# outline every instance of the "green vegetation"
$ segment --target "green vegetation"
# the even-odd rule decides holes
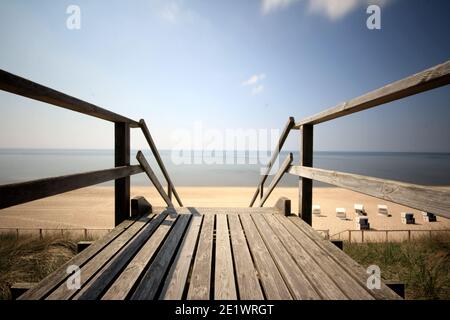
[[[344,251],[363,266],[376,265],[380,267],[382,274],[382,278],[386,280],[397,281],[405,283],[405,289],[406,299],[450,299],[450,235],[442,235],[433,237],[424,237],[410,242],[366,243],[344,243]]]

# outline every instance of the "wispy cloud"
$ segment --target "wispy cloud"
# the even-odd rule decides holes
[[[264,89],[264,86],[262,85],[258,85],[254,87],[253,86],[251,93],[253,94],[251,95],[256,95],[262,93]]]
[[[263,80],[267,76],[263,73],[259,74],[252,75],[248,80],[247,80],[242,83],[243,86],[254,85]]]
[[[198,15],[193,11],[184,5],[184,1],[180,0],[163,1],[159,0],[152,0],[153,9],[161,19],[167,22],[172,24],[187,23],[191,23],[199,19]]]
[[[340,19],[357,8],[364,5],[375,4],[382,6],[394,0],[262,0],[261,5],[261,10],[264,15],[290,6],[295,3],[302,1],[308,1],[308,12],[312,14],[319,14],[327,17],[333,21]]]

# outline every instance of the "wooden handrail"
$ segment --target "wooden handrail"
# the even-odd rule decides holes
[[[293,155],[294,154],[290,153],[289,154],[283,162],[277,173],[272,180],[269,186],[267,191],[261,200],[260,199],[259,207],[262,207],[280,180],[290,167],[293,160]]]
[[[0,89],[12,93],[67,109],[112,122],[121,122],[129,124],[132,127],[139,127],[139,123],[133,120],[105,109],[55,90],[2,70],[0,70]]]
[[[305,124],[317,124],[357,112],[381,105],[422,92],[450,84],[450,61],[446,62],[406,78],[390,84],[364,95],[343,103],[312,116],[304,119],[295,124],[295,128],[299,128]]]
[[[159,181],[155,174],[148,163],[145,157],[141,151],[138,151],[136,158],[147,175],[154,185],[158,192],[164,200],[168,206],[169,207],[174,207],[172,202]]]
[[[254,194],[250,203],[249,207],[252,207],[258,195],[262,193],[261,191],[264,184],[270,172],[272,167],[280,152],[289,134],[290,130],[294,127],[295,123],[295,121],[293,117],[289,117],[289,118],[286,124],[280,137],[277,145],[267,166],[266,172],[261,177],[261,179]]]
[[[172,182],[163,162],[161,158],[157,148],[152,137],[148,128],[143,118],[139,122],[140,127],[146,139],[155,158],[167,182],[168,186],[168,191],[169,199],[172,192],[180,206],[184,206],[183,205],[179,196]]]
[[[9,184],[0,186],[0,209],[9,207],[40,199],[59,194],[97,184],[112,180],[118,179],[143,172],[140,166],[135,165],[131,166],[126,166],[103,170],[89,172],[62,176],[42,179],[20,183]]]
[[[310,179],[323,182],[388,201],[396,203],[419,210],[429,212],[446,218],[450,218],[450,191],[443,188],[435,187],[430,187],[419,185],[406,183],[347,173],[308,167],[298,166],[290,166],[289,173]]]

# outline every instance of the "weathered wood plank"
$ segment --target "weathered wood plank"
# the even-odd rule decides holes
[[[44,198],[63,193],[82,188],[112,180],[140,173],[144,171],[137,165],[128,166],[77,174],[68,175],[42,179],[20,183],[9,184],[0,186],[0,209],[9,207]]]
[[[343,103],[302,120],[294,125],[296,129],[306,124],[317,124],[374,107],[419,93],[450,84],[450,60],[446,62],[411,76],[390,84],[366,94]]]
[[[177,220],[175,225],[168,236],[151,265],[146,271],[140,282],[131,297],[132,300],[149,300],[155,298],[158,290],[164,279],[164,277],[171,261],[176,252],[177,247],[181,240],[185,230],[189,222],[190,215],[181,215]]]
[[[317,300],[321,298],[303,272],[295,262],[278,237],[274,233],[269,226],[263,215],[251,215],[252,218],[256,226],[272,257],[290,290],[290,291],[295,299],[304,300]],[[270,257],[266,257],[267,260]]]
[[[283,162],[279,169],[277,173],[273,178],[262,199],[260,200],[259,207],[262,207],[277,185],[278,183],[289,168],[293,160],[293,155],[294,154],[290,153],[289,154]]]
[[[299,177],[299,189],[298,214],[304,221],[310,225],[312,225],[312,207],[313,185],[313,181],[305,177]],[[312,167],[313,163],[313,125],[304,125],[301,127],[301,131],[300,148],[301,152],[300,157],[300,165],[307,167]]]
[[[353,277],[348,274],[353,271],[350,269],[344,268],[340,265],[335,263],[329,256],[329,253],[317,245],[314,241],[298,230],[298,228],[286,217],[276,217],[294,238],[311,256],[317,264],[321,266],[322,270],[326,272],[334,281],[339,287],[350,299],[357,300],[365,299],[366,300],[373,300],[373,296],[357,281]],[[297,220],[304,222],[296,216]],[[312,232],[316,232],[313,229]],[[312,228],[307,225],[307,227]]]
[[[204,215],[203,221],[198,245],[188,291],[187,299],[192,300],[207,300],[211,298],[211,285],[212,263],[213,235],[215,215]]]
[[[134,285],[156,253],[161,244],[171,229],[177,218],[175,215],[173,216],[168,215],[151,236],[142,246],[132,260],[127,264],[125,268],[111,285],[105,294],[100,298],[103,300],[122,300],[126,299]]]
[[[432,213],[443,217],[450,218],[450,191],[443,188],[435,187],[430,187],[376,178],[359,175],[328,170],[298,166],[293,166],[289,169],[289,173],[330,184],[392,202],[423,211]]]
[[[153,219],[154,215],[153,214],[141,218],[132,225],[124,232],[107,246],[99,252],[81,268],[81,274],[80,283],[81,287],[88,283],[91,278],[96,275],[99,270],[113,257],[137,234]],[[67,285],[63,283],[50,294],[47,298],[49,300],[60,300],[69,299],[79,292],[77,290],[69,289]]]
[[[105,120],[113,122],[124,122],[130,124],[131,127],[139,127],[139,123],[123,116],[97,106],[44,86],[26,79],[7,72],[3,70],[0,70],[0,89],[8,92],[36,100],[74,111]]]
[[[279,271],[257,229],[250,215],[239,215],[247,240],[251,252],[263,287],[266,298],[270,300],[291,300],[292,297]]]
[[[264,298],[250,253],[238,215],[228,215],[229,227],[234,259],[239,295],[239,299],[244,300],[263,300]]]
[[[323,299],[340,300],[344,300],[348,299],[338,286],[334,283],[332,278],[323,271],[321,266],[316,262],[308,251],[304,249],[280,222],[272,215],[263,215],[270,227],[286,248],[296,262],[300,269],[300,272],[305,275]]]
[[[130,177],[126,176],[115,180],[115,225],[117,225],[130,217]],[[130,165],[130,129],[129,124],[123,122],[119,123],[115,122],[115,167],[128,166]]]
[[[157,216],[152,220],[130,241],[105,265],[99,269],[95,276],[91,278],[87,284],[81,288],[73,298],[81,300],[90,300],[99,299],[105,290],[110,286],[112,282],[119,274],[137,253],[151,236],[156,231],[168,215],[164,213]]]
[[[138,151],[136,157],[141,166],[146,173],[147,175],[154,185],[158,192],[164,200],[166,204],[170,207],[173,207],[173,204],[170,198],[169,198],[161,184],[145,158],[145,157],[141,151]]]
[[[184,206],[183,205],[179,196],[172,182],[164,164],[164,163],[161,158],[159,152],[147,126],[143,118],[139,122],[139,124],[144,135],[157,162],[168,184],[168,196],[171,200],[171,194],[172,192],[180,206]]]
[[[54,288],[65,282],[69,275],[66,272],[68,266],[73,265],[77,265],[81,267],[94,256],[103,249],[110,243],[122,234],[122,233],[136,221],[130,220],[126,220],[102,238],[96,241],[82,252],[78,254],[42,280],[34,287],[21,296],[19,299],[28,300],[36,300],[45,298],[49,294],[51,293]]]
[[[351,276],[360,286],[362,288],[368,291],[371,295],[377,299],[399,299],[401,298],[397,295],[382,282],[380,289],[372,290],[367,289],[366,284],[368,275],[365,269],[341,250],[329,241],[324,239],[309,226],[297,217],[291,217],[287,218],[284,218],[289,220],[320,248],[325,252],[325,257],[332,260],[331,265],[334,266],[333,269],[341,268],[347,271],[347,274]],[[301,241],[305,242],[307,238],[301,236]],[[280,218],[280,220],[285,226],[289,226],[285,221],[283,222]],[[298,233],[296,230],[291,233],[293,235]],[[334,280],[338,281],[339,277]]]
[[[181,300],[186,286],[188,275],[193,258],[195,255],[195,246],[200,233],[200,228],[202,221],[202,215],[192,216],[190,225],[187,231],[177,255],[173,263],[165,282],[165,284],[160,295],[160,299],[175,300]]]
[[[285,197],[280,197],[275,204],[274,207],[279,213],[286,216],[291,214],[291,200]]]
[[[234,275],[234,269],[232,257],[231,248],[227,218],[227,216],[223,214],[218,214],[216,217],[216,236],[215,259],[215,266],[214,291],[215,289],[214,298],[216,300],[236,300],[237,298]]]
[[[257,188],[251,201],[249,207],[252,207],[258,196],[260,193],[262,199],[262,194],[263,186],[269,174],[271,169],[281,150],[291,130],[295,126],[295,121],[293,117],[289,117],[289,118],[280,136],[277,146],[272,155],[271,159],[267,165],[266,171],[262,176]]]

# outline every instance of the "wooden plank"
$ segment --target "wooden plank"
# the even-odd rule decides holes
[[[218,214],[216,217],[216,236],[215,259],[214,300],[236,300],[237,296],[234,275],[234,271],[228,225],[227,216],[223,214]]]
[[[287,216],[291,214],[291,200],[285,197],[280,197],[277,201],[274,206],[275,207],[273,208],[281,214]]]
[[[91,278],[87,284],[74,296],[74,299],[85,300],[90,300],[99,299],[105,290],[109,287],[112,282],[120,273],[146,242],[157,229],[167,216],[167,212],[157,216],[149,223],[128,243],[105,265],[103,267],[99,266],[98,271],[95,276]]]
[[[202,215],[192,216],[190,225],[183,240],[183,241],[166,279],[165,284],[160,295],[160,299],[175,300],[182,300],[190,268],[195,252],[195,248],[200,232],[200,228],[202,220]]]
[[[358,300],[362,299],[367,300],[373,300],[373,297],[361,283],[355,280],[350,274],[353,270],[344,268],[329,257],[328,251],[324,250],[302,232],[298,232],[298,228],[286,217],[280,217],[276,217],[280,222],[303,248],[313,257],[314,261],[321,266],[322,270],[326,272],[349,298],[353,300]],[[297,217],[296,218],[304,224],[306,223]],[[309,225],[306,224],[307,228],[312,229]],[[316,232],[313,229],[312,232]]]
[[[286,219],[290,220],[294,225],[304,233],[307,237],[301,237],[301,241],[305,242],[309,238],[319,247],[325,252],[325,257],[332,260],[334,262],[335,268],[341,268],[347,271],[347,274],[351,276],[360,286],[362,288],[368,291],[371,295],[377,299],[400,299],[400,297],[390,290],[383,282],[380,289],[373,290],[367,289],[366,284],[368,275],[365,269],[341,250],[329,241],[324,239],[309,226],[297,217],[288,217],[283,221],[279,219],[285,226],[289,226],[291,228],[289,224],[286,223]],[[298,234],[298,231],[292,231],[292,235]],[[337,281],[341,278],[334,278]]]
[[[323,299],[342,300],[348,299],[346,295],[341,290],[333,281],[331,277],[323,271],[321,266],[313,259],[310,252],[308,252],[303,248],[280,222],[272,215],[263,215],[270,227],[286,248],[297,264],[302,272],[308,279]]]
[[[390,84],[366,94],[343,103],[314,115],[296,123],[295,128],[299,128],[306,124],[314,125],[340,117],[371,108],[413,95],[446,85],[450,84],[450,60],[411,76]]]
[[[260,193],[262,199],[262,194],[263,186],[270,172],[272,167],[280,152],[291,130],[295,126],[295,121],[293,117],[289,117],[289,118],[281,134],[276,148],[272,154],[271,159],[268,164],[265,173],[261,177],[261,179],[255,192],[250,203],[249,207],[252,207],[258,196]]]
[[[166,193],[164,189],[153,171],[145,158],[145,157],[141,151],[138,151],[136,158],[147,175],[154,185],[158,192],[164,200],[166,204],[170,207],[174,207],[172,202]]]
[[[253,262],[250,253],[238,215],[228,215],[229,227],[235,265],[235,269],[239,294],[239,299],[244,300],[263,300],[264,298]]]
[[[169,267],[171,261],[176,252],[178,245],[182,239],[185,230],[189,222],[190,215],[180,215],[175,225],[171,231],[168,237],[162,246],[154,260],[146,271],[135,291],[131,297],[132,300],[147,300],[154,299],[161,284],[163,283],[164,277]]]
[[[215,215],[204,215],[203,222],[198,245],[188,291],[187,299],[192,300],[209,300],[211,297],[211,285],[212,263],[213,236],[214,222]]]
[[[291,293],[295,299],[304,300],[317,300],[322,298],[320,296],[316,291],[303,272],[295,262],[278,237],[274,234],[263,215],[251,215],[256,226],[272,257],[290,290]]]
[[[140,173],[144,171],[137,165],[109,169],[77,174],[48,178],[25,182],[5,185],[0,186],[0,209],[9,207],[44,198],[74,190],[101,183],[123,177]]]
[[[172,192],[180,206],[184,206],[172,182],[164,164],[164,163],[161,158],[159,152],[147,126],[143,118],[139,122],[139,124],[144,135],[157,162],[168,184],[168,195],[171,200],[171,194]]]
[[[239,215],[247,240],[251,252],[261,281],[266,298],[270,300],[291,300],[292,297],[278,269],[260,235],[250,215]]]
[[[137,234],[147,225],[147,223],[153,219],[154,214],[141,218],[132,225],[124,232],[107,246],[88,261],[84,266],[80,267],[81,271],[80,286],[82,287],[89,282],[90,279],[113,257]],[[50,294],[46,299],[51,300],[62,300],[69,299],[79,292],[77,290],[69,289],[65,282],[63,283]]]
[[[138,280],[156,253],[161,244],[169,233],[177,218],[177,215],[168,215],[151,236],[143,245],[138,252],[127,265],[107,291],[102,297],[102,300],[125,300],[129,295],[131,290]]]
[[[293,160],[293,155],[294,154],[290,153],[289,154],[283,162],[277,173],[273,178],[266,192],[261,200],[260,199],[259,207],[262,207],[278,183],[289,168]]]
[[[310,225],[312,225],[312,207],[313,185],[313,181],[305,177],[300,177],[299,182],[299,196],[298,207],[299,205],[298,214],[303,220]],[[307,167],[312,167],[313,163],[313,125],[303,125],[301,131],[301,135],[300,148],[301,152],[300,157],[300,165]]]
[[[65,282],[69,275],[66,272],[68,266],[73,265],[77,265],[81,267],[94,256],[125,231],[129,227],[135,222],[132,220],[126,220],[102,238],[96,241],[82,252],[71,259],[56,270],[47,276],[34,287],[21,296],[19,299],[30,300],[36,300],[45,298],[53,289],[62,283]]]
[[[314,168],[308,168],[300,166],[293,166],[289,169],[289,173],[330,184],[381,199],[396,203],[419,210],[432,213],[446,218],[450,218],[450,191],[444,188],[423,186],[395,181],[376,178],[353,174],[327,170]]]
[[[139,127],[139,124],[135,121],[115,113],[92,104],[73,97],[55,90],[2,70],[0,70],[0,89],[11,93],[43,102],[98,118],[113,122],[123,122],[127,123],[132,127]]]
[[[115,180],[115,225],[117,225],[130,217],[130,177],[126,176]],[[121,123],[115,123],[115,167],[128,166],[130,165],[130,128],[128,124],[123,122]]]

